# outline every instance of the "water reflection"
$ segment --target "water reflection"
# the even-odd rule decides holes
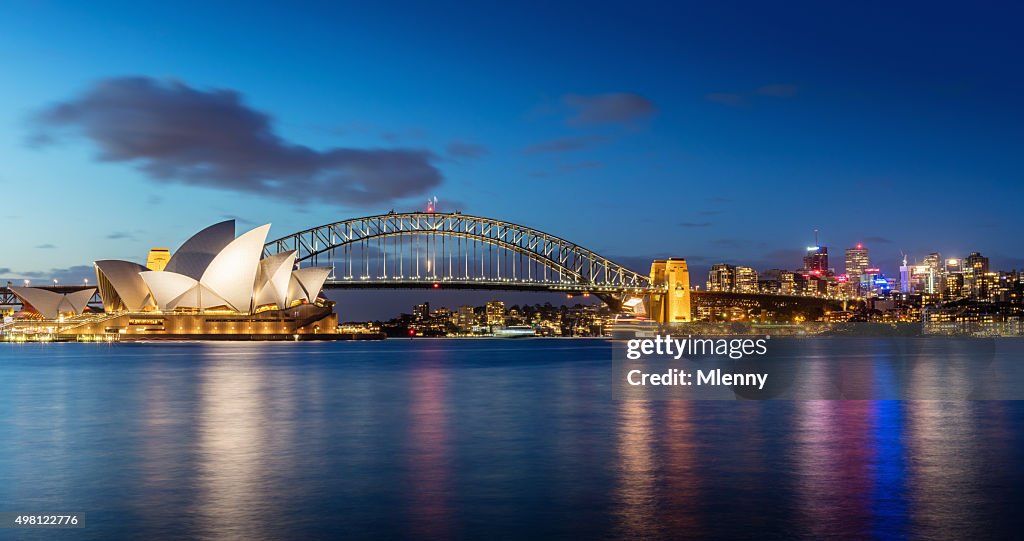
[[[198,441],[198,479],[199,491],[196,508],[201,536],[207,539],[265,539],[274,531],[272,517],[276,513],[269,499],[274,488],[268,480],[272,476],[270,440],[281,434],[272,434],[267,401],[268,380],[265,366],[258,357],[246,354],[240,345],[231,344],[218,347],[209,346],[212,352],[204,357],[199,386]],[[217,355],[223,348],[236,348],[231,355]]]
[[[411,510],[410,530],[414,538],[425,539],[439,539],[451,537],[450,524],[452,510],[448,501],[450,448],[448,442],[446,400],[447,383],[445,369],[438,362],[430,360],[415,368],[409,378],[411,399],[409,428],[410,446],[408,453],[410,481],[409,485]]]
[[[618,435],[618,454],[620,458],[616,513],[619,518],[620,537],[641,539],[650,538],[658,531],[655,516],[657,508],[656,473],[656,465],[653,454],[653,445],[659,438],[651,415],[652,403],[648,401],[634,400],[624,400],[619,402]]]
[[[967,450],[975,440],[974,403],[966,402],[915,401],[906,403],[908,414],[908,450],[914,458],[908,480],[910,491],[914,533],[923,538],[969,538],[982,510],[977,504],[977,481],[980,477],[978,454]]]
[[[822,538],[830,536],[863,537],[871,530],[871,466],[874,449],[870,431],[873,420],[873,403],[864,401],[805,401],[797,403],[797,423],[795,435],[797,508],[799,512],[801,533],[809,538]]]
[[[746,537],[759,539],[884,538],[1014,538],[1024,496],[1024,403],[856,401],[728,402],[611,400],[606,349],[598,341],[480,341],[390,341],[380,344],[236,344],[148,345],[87,349],[74,345],[4,350],[0,374],[0,509],[18,508],[25,502],[53,507],[74,506],[93,514],[88,539],[184,538],[225,539],[368,537],[481,539]],[[822,343],[815,352],[821,360],[861,354],[876,371],[850,376],[865,390],[891,389],[899,378],[916,378],[927,387],[959,374],[932,362],[933,349],[905,350],[917,358],[906,370],[884,357],[886,346],[848,352]],[[835,371],[821,363],[810,376],[827,388]]]

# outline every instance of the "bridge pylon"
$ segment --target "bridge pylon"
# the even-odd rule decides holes
[[[661,323],[684,322],[691,321],[691,302],[689,273],[686,260],[682,258],[670,258],[666,260],[655,260],[651,266],[650,277],[651,285],[656,287],[661,286],[666,288],[665,293],[651,293],[649,305],[649,317],[653,320]]]

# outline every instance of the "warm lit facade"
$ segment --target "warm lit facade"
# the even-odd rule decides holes
[[[296,251],[284,252],[261,259],[270,224],[257,227],[235,238],[235,221],[230,220],[209,226],[187,240],[163,262],[150,256],[149,267],[122,260],[99,260],[94,263],[98,288],[64,294],[36,288],[11,288],[25,303],[47,320],[61,319],[60,335],[143,335],[151,337],[199,337],[247,334],[254,338],[287,337],[303,334],[332,334],[336,332],[337,318],[331,302],[320,298],[320,292],[330,272],[329,268],[311,267],[296,269]],[[82,314],[97,289],[103,305],[103,312]]]
[[[295,252],[285,252],[261,259],[262,251],[270,228],[269,224],[252,229],[236,238],[234,234],[235,221],[229,220],[208,227],[187,240],[168,260],[163,270],[153,270],[128,261],[102,260],[94,263],[105,311],[152,312],[170,313],[179,312],[204,313],[211,310],[220,313],[250,314],[269,309],[281,310],[316,299],[329,273],[328,268],[309,268],[294,270]]]

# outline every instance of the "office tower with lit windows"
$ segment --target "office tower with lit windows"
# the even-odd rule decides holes
[[[942,292],[944,282],[943,261],[940,253],[934,252],[927,255],[923,261],[923,265],[928,268],[928,280],[926,288],[926,292],[930,294],[937,294]]]
[[[983,256],[978,252],[972,252],[968,257],[964,259],[962,264],[964,277],[964,283],[965,295],[979,299],[987,296],[987,285],[986,276],[989,271],[989,259]]]
[[[803,269],[805,273],[820,275],[826,275],[829,269],[828,262],[828,250],[826,246],[813,246],[807,248],[807,253],[803,259]]]
[[[870,266],[868,249],[862,244],[858,243],[854,247],[846,249],[845,254],[845,271],[849,283],[859,285],[865,270]]]

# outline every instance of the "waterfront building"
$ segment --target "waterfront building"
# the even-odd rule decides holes
[[[456,317],[456,324],[459,329],[467,333],[472,328],[476,321],[475,313],[473,306],[468,305],[464,305],[459,308]]]
[[[486,323],[490,326],[504,326],[506,322],[504,301],[494,300],[486,303],[485,310]]]
[[[24,307],[47,320],[59,320],[66,316],[76,316],[85,312],[89,301],[96,292],[95,287],[65,294],[35,287],[16,287],[8,286],[12,293],[22,301]]]
[[[94,289],[63,295],[42,290],[22,291],[19,297],[46,320],[60,319],[65,313],[75,317],[61,321],[60,334],[99,336],[110,334],[176,336],[239,335],[291,337],[300,334],[336,334],[337,318],[331,302],[319,297],[330,268],[310,267],[295,270],[296,251],[278,253],[261,259],[270,225],[262,225],[235,238],[235,221],[229,220],[211,226],[192,236],[164,262],[160,257],[152,257],[153,267],[163,266],[163,270],[155,270],[130,261],[99,260],[94,263],[98,289],[103,308],[102,313],[83,314]],[[30,325],[23,332],[33,332]]]

